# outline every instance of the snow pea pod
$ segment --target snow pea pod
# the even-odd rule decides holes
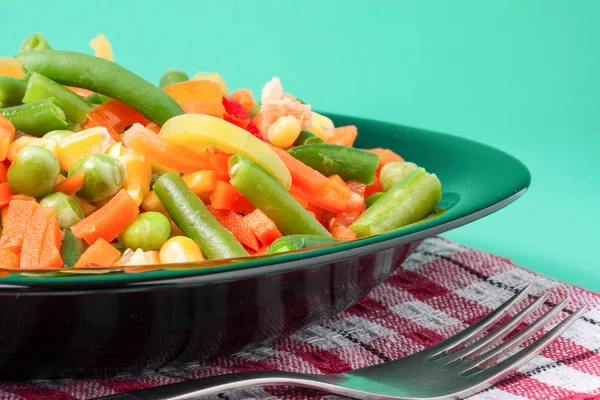
[[[184,112],[174,99],[156,86],[123,67],[111,61],[76,52],[51,50],[41,50],[37,51],[22,53],[16,56],[26,70],[31,73],[36,72],[45,76],[54,81],[64,85],[83,88],[117,99],[133,108],[150,120],[162,126],[167,120]]]
[[[353,180],[368,184],[372,184],[379,161],[379,156],[373,153],[351,147],[333,144],[322,144],[309,144],[289,149],[288,153],[305,164],[327,176],[338,175],[345,181]]]

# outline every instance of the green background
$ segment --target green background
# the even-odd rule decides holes
[[[262,84],[275,75],[281,78],[287,91],[310,102],[317,109],[378,119],[460,135],[498,147],[521,159],[530,169],[534,180],[529,192],[516,203],[491,216],[447,234],[448,238],[510,258],[516,263],[549,276],[600,292],[599,220],[600,186],[598,159],[600,122],[597,97],[600,92],[599,22],[600,2],[594,0],[562,1],[547,0],[367,1],[332,0],[304,1],[196,1],[106,0],[100,1],[21,1],[2,4],[0,55],[14,55],[24,37],[33,32],[42,32],[55,48],[88,51],[88,41],[102,31],[112,42],[117,61],[155,83],[166,68],[180,68],[191,74],[200,71],[219,71],[231,88],[248,87],[258,94]]]

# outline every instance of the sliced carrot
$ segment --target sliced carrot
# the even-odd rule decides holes
[[[215,153],[209,152],[200,153],[194,152],[184,146],[172,143],[157,135],[150,130],[139,124],[134,124],[131,128],[127,130],[123,136],[123,141],[127,147],[144,155],[152,161],[165,167],[179,172],[188,173],[195,172],[204,169],[214,169],[212,165],[214,162]]]
[[[256,208],[253,212],[243,217],[250,230],[255,234],[264,246],[268,246],[277,239],[282,236],[281,232],[279,231],[274,222],[261,211]]]
[[[96,107],[93,113],[100,117],[117,132],[122,132],[125,128],[134,124],[135,123],[139,123],[143,125],[147,125],[150,122],[141,114],[132,108],[118,100],[111,100]]]
[[[330,221],[330,232],[334,238],[342,240],[352,240],[356,239],[356,235],[349,227],[358,217],[360,214],[360,212],[344,212],[337,215],[332,219]]]
[[[120,252],[108,242],[101,237],[97,241],[84,251],[77,263],[75,264],[75,268],[87,268],[91,266],[111,267],[120,257]]]
[[[180,104],[187,104],[198,100],[215,99],[221,99],[224,94],[219,84],[210,80],[191,80],[187,81],[181,82],[167,86],[162,89]]]
[[[283,150],[272,145],[271,148],[278,156],[288,169],[292,177],[292,184],[309,195],[316,196],[325,195],[332,187],[331,182],[324,175],[293,157]]]
[[[68,195],[72,195],[82,189],[85,181],[84,179],[85,177],[83,172],[79,172],[62,181],[55,186],[54,191],[56,192],[60,192],[64,193]]]
[[[3,182],[1,183],[0,184],[0,208],[4,208],[5,207],[9,204],[11,197],[13,194],[7,182]]]
[[[252,93],[249,89],[239,88],[230,96],[232,97],[241,103],[243,108],[247,112],[254,106],[255,102]]]
[[[157,134],[160,133],[160,126],[157,124],[153,122],[151,122],[145,126],[148,129]]]
[[[327,143],[348,146],[353,146],[355,140],[358,134],[356,126],[352,125],[344,126],[335,128],[332,135],[327,139]]]
[[[64,86],[68,89],[82,97],[87,97],[93,94],[94,94],[94,92],[86,89],[74,87],[72,86]]]
[[[189,103],[181,104],[182,109],[189,114],[204,114],[213,116],[219,118],[223,118],[225,112],[225,108],[222,103],[221,99],[199,99],[201,100],[196,100]]]
[[[378,176],[382,167],[386,164],[393,162],[401,162],[405,160],[402,157],[392,151],[388,149],[378,148],[373,148],[375,149],[366,150],[372,153],[379,155],[380,159],[379,158],[379,163],[377,171]]]
[[[234,235],[239,242],[255,251],[259,251],[260,245],[256,236],[248,226],[241,215],[232,211],[219,210],[209,205],[208,209],[215,218],[228,230]]]
[[[105,127],[110,135],[114,140],[118,142],[122,141],[121,137],[109,123],[103,118],[99,115],[94,112],[87,115],[87,119],[82,125],[82,129],[88,129],[94,127],[100,126]]]
[[[307,200],[309,202],[321,208],[337,213],[344,211],[347,205],[349,196],[346,196],[337,190],[330,190],[325,196],[311,196],[292,185],[289,191],[292,196]]]
[[[17,59],[10,57],[0,57],[0,76],[10,76],[16,78],[20,78],[24,77],[23,68],[21,64]]]
[[[33,197],[22,194],[14,194],[11,196],[11,200],[19,200],[35,202],[38,201]]]
[[[309,205],[309,201],[303,198],[298,197],[294,197],[294,198],[303,208],[308,209]]]
[[[222,181],[218,181],[214,192],[210,195],[210,199],[212,207],[219,210],[226,210],[233,211],[238,213],[247,214],[251,213],[255,208],[249,200],[232,185]]]
[[[7,156],[9,147],[13,140],[15,135],[15,129],[13,125],[7,118],[0,114],[0,161],[4,161]]]
[[[6,249],[18,254],[20,253],[24,238],[25,233],[30,227],[30,221],[34,213],[39,207],[38,203],[34,201],[11,199],[8,206],[8,211],[4,222],[2,235],[0,238],[0,248]]]
[[[55,211],[49,207],[44,207],[36,210],[31,217],[29,225],[24,235],[20,256],[20,268],[27,269],[34,269],[38,268],[42,246],[44,243],[44,239],[50,218]]]
[[[75,236],[84,240],[89,244],[92,244],[101,238],[109,242],[117,238],[135,218],[139,212],[138,206],[125,189],[121,189],[106,205],[91,214],[78,223],[71,227],[71,231]]]
[[[0,249],[0,269],[19,269],[19,255],[16,254],[8,250]]]
[[[4,163],[0,163],[0,182],[7,182],[7,178],[8,168],[6,167]]]
[[[307,208],[308,211],[313,213],[315,217],[318,221],[321,221],[323,217],[323,215],[325,211],[324,209],[315,205],[311,203],[310,202]]]
[[[379,192],[383,192],[384,190],[380,182],[380,179],[378,174],[374,175],[374,179],[373,183],[367,186],[365,190],[364,197],[367,198],[373,194]]]

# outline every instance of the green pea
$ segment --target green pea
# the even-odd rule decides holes
[[[70,177],[80,172],[84,172],[84,183],[83,188],[76,194],[89,201],[93,202],[105,200],[116,194],[121,189],[125,175],[124,167],[119,160],[109,155],[101,154],[91,154],[82,158],[73,164],[69,170],[68,176]]]
[[[419,167],[415,164],[410,162],[393,162],[387,164],[382,167],[380,174],[380,183],[384,190],[387,191],[401,181],[413,171]]]
[[[8,182],[9,186],[14,193],[22,194],[38,198],[43,197],[51,193],[60,172],[60,166],[57,159],[51,151],[39,146],[29,145],[20,150],[13,161],[8,171]]]
[[[42,137],[44,138],[48,138],[55,139],[59,141],[64,138],[72,135],[76,132],[74,132],[70,130],[54,130],[47,133]]]
[[[60,229],[68,229],[73,225],[81,221],[84,217],[84,213],[78,203],[71,197],[60,192],[56,192],[44,197],[40,202],[40,206],[45,207],[52,207],[58,218]]]
[[[169,239],[171,228],[168,218],[162,214],[157,212],[146,212],[138,215],[136,218],[125,230],[118,238],[119,241],[124,248],[129,248],[134,250],[141,249],[144,251],[152,251],[160,250],[161,246]]]

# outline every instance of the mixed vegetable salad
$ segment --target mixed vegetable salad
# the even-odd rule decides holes
[[[302,250],[379,234],[419,221],[431,214],[441,197],[441,184],[437,177],[386,148],[362,149],[352,147],[358,132],[355,126],[335,126],[329,118],[313,111],[310,105],[285,92],[278,77],[266,83],[258,100],[248,88],[231,91],[218,73],[198,73],[190,79],[184,71],[170,70],[161,77],[157,87],[114,62],[109,42],[102,34],[90,42],[96,56],[53,49],[40,33],[27,38],[15,58],[0,58],[0,202],[2,229],[0,240],[0,269],[19,271],[105,269],[214,260]]]

